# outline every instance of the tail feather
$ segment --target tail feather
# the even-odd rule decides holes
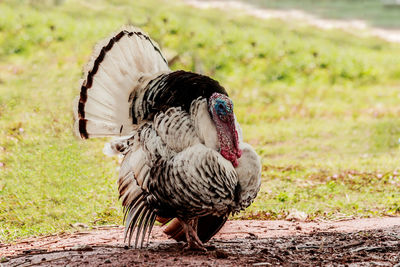
[[[125,239],[124,243],[128,238],[129,247],[136,231],[136,236],[134,240],[134,244],[135,248],[139,247],[142,248],[147,232],[148,234],[147,238],[148,240],[151,232],[155,221],[156,215],[153,209],[152,209],[147,205],[143,196],[141,196],[138,200],[131,204],[125,211],[126,225],[124,233]]]
[[[120,197],[123,206],[128,206],[137,196],[141,194],[147,189],[145,185],[147,184],[150,177],[150,168],[146,164],[146,157],[142,149],[133,150],[133,147],[129,147],[132,149],[127,152],[121,164],[119,182],[118,180]]]
[[[130,115],[130,96],[134,91],[139,90],[145,86],[144,82],[149,80],[142,78],[152,76],[162,72],[169,72],[168,65],[157,44],[150,39],[145,33],[138,29],[133,27],[125,27],[115,34],[99,43],[95,48],[93,55],[86,67],[84,78],[82,83],[80,95],[74,103],[75,131],[77,135],[84,139],[92,137],[111,136],[122,136],[127,135],[133,131],[135,126]]]

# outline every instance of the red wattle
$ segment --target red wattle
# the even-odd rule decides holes
[[[237,151],[232,153],[232,151],[222,150],[220,152],[223,157],[231,162],[234,167],[237,167],[238,165],[238,157],[239,159],[242,153],[242,151],[240,149]]]

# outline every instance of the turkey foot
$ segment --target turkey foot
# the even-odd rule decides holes
[[[187,243],[186,247],[184,249],[185,251],[192,250],[196,250],[206,252],[207,250],[204,246],[204,245],[201,241],[197,235],[197,230],[196,232],[197,224],[197,219],[186,221],[180,220],[180,221],[183,226],[185,232]]]

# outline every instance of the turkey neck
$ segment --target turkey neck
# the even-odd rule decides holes
[[[241,155],[241,151],[239,148],[239,141],[237,129],[235,123],[234,115],[232,115],[228,122],[223,122],[214,117],[212,112],[209,111],[207,99],[203,98],[199,98],[193,102],[190,109],[191,117],[196,130],[197,135],[204,145],[210,148],[220,152],[223,157],[231,162],[236,167],[238,163],[238,159]]]
[[[208,100],[208,109],[211,117],[215,125],[217,133],[218,144],[220,149],[220,153],[224,158],[228,160],[232,163],[234,167],[238,167],[238,158],[240,158],[242,153],[239,147],[239,139],[237,129],[236,130],[235,118],[233,110],[233,102],[228,96],[215,92],[210,97]]]
[[[212,116],[215,123],[220,151],[221,155],[226,159],[232,162],[233,166],[236,167],[238,166],[238,160],[241,156],[241,151],[239,147],[239,140],[235,125],[234,115],[232,114],[227,122],[220,121],[217,116]]]

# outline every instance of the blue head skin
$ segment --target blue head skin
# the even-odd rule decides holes
[[[216,113],[220,119],[221,120],[227,122],[229,119],[233,114],[233,105],[232,100],[231,102],[229,98],[229,102],[222,98],[217,98],[215,99],[214,108],[216,112]]]
[[[212,118],[216,126],[221,155],[228,160],[231,161],[234,167],[238,167],[238,159],[241,155],[241,151],[239,148],[239,144],[238,135],[236,129],[234,116],[233,109],[233,104],[231,100],[227,96],[218,93],[214,93],[209,100],[209,110]]]

